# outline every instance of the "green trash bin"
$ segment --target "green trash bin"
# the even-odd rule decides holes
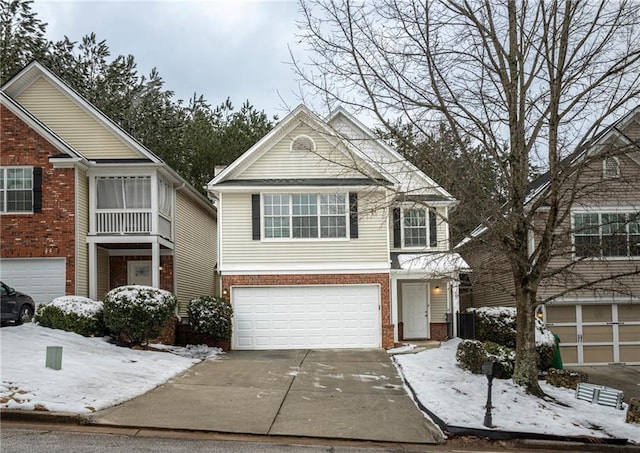
[[[555,343],[555,349],[554,354],[552,360],[551,367],[558,370],[563,370],[563,364],[560,351],[560,340],[558,335],[556,334],[552,334],[554,335]]]

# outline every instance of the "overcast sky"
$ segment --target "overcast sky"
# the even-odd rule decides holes
[[[296,95],[299,91],[297,80],[289,64],[291,60],[288,47],[299,53],[296,43],[296,21],[300,17],[298,3],[292,0],[222,0],[194,1],[140,0],[118,1],[68,0],[36,0],[33,9],[41,21],[47,23],[47,39],[55,41],[67,36],[73,41],[80,41],[83,36],[94,32],[99,40],[105,40],[113,55],[134,55],[140,74],[148,74],[153,67],[157,68],[165,83],[165,88],[174,91],[177,99],[189,99],[194,93],[203,94],[210,104],[217,105],[229,97],[237,108],[247,99],[258,109],[281,118],[287,113],[285,107],[294,108],[300,101]]]

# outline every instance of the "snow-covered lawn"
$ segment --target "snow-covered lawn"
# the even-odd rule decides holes
[[[626,407],[622,410],[599,405],[576,399],[574,390],[558,388],[541,382],[542,389],[557,401],[549,399],[543,400],[528,395],[511,381],[494,379],[492,397],[493,403],[492,420],[495,429],[509,431],[530,432],[572,436],[587,436],[625,438],[634,443],[640,443],[640,425],[625,423]],[[437,349],[432,349],[415,354],[395,355],[396,360],[406,380],[415,391],[420,402],[449,425],[477,428],[485,428],[483,425],[487,395],[487,380],[485,376],[473,374],[456,366],[455,353],[459,340],[450,340]]]
[[[8,326],[0,329],[0,408],[57,411],[80,414],[102,409],[115,405],[145,393],[202,360],[214,357],[221,350],[202,346],[190,348],[166,347],[167,352],[135,350],[110,344],[106,338],[87,338],[77,334],[43,327],[32,323],[19,326]],[[45,367],[47,346],[63,346],[62,369],[56,370]]]
[[[58,411],[79,414],[86,413],[112,406],[140,395],[167,381],[199,361],[214,358],[221,350],[204,346],[186,348],[156,345],[166,352],[133,350],[111,344],[104,338],[88,338],[72,333],[42,327],[32,323],[16,327],[12,326],[0,328],[0,373],[2,380],[0,387],[0,408]],[[493,387],[493,422],[495,429],[563,435],[628,438],[631,442],[640,443],[640,426],[624,423],[626,411],[588,403],[574,398],[574,391],[550,386],[542,382],[543,390],[558,401],[543,400],[527,395],[510,381],[495,379]],[[459,340],[444,342],[440,348],[418,353],[394,356],[405,378],[416,392],[422,404],[448,424],[457,426],[483,428],[487,387],[486,377],[460,369],[455,362],[455,352]],[[63,346],[62,370],[45,368],[46,346]]]

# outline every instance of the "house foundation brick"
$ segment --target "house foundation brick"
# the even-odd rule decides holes
[[[390,321],[391,317],[389,285],[389,274],[383,273],[373,273],[371,274],[298,274],[276,275],[222,275],[222,282],[223,295],[228,299],[232,286],[263,286],[268,285],[272,286],[317,285],[380,284],[382,330],[382,348],[394,348],[394,327]]]
[[[75,294],[75,220],[75,170],[71,168],[54,168],[48,158],[60,154],[57,149],[4,106],[0,106],[0,116],[2,123],[0,138],[1,143],[0,162],[1,167],[17,166],[42,167],[42,212],[38,213],[15,214],[5,213],[1,214],[2,233],[0,237],[0,258],[65,258],[66,263],[65,278],[65,292],[70,295]]]
[[[448,339],[448,327],[447,323],[430,323],[430,340],[444,341]]]

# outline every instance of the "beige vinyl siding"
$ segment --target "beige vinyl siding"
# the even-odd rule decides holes
[[[76,245],[77,249],[76,254],[77,258],[76,263],[76,295],[88,297],[89,293],[88,282],[88,246],[86,240],[89,227],[89,196],[88,181],[86,171],[82,169],[76,169],[77,204],[76,205],[77,226],[76,235]]]
[[[222,267],[229,265],[250,265],[258,268],[267,267],[272,264],[284,265],[289,264],[321,264],[379,262],[388,262],[386,219],[386,208],[382,202],[381,195],[360,193],[358,200],[359,219],[358,224],[359,237],[354,239],[324,240],[252,240],[251,203],[251,193],[238,194],[224,193],[222,200],[222,213],[221,217],[223,234]]]
[[[213,296],[215,293],[214,276],[217,257],[216,224],[212,214],[201,207],[188,198],[183,192],[178,191],[176,197],[175,251],[174,274],[180,315],[185,317],[187,304],[191,299],[201,296]]]
[[[110,290],[109,271],[110,267],[109,251],[103,248],[97,247],[97,267],[98,271],[97,280],[97,295],[100,301],[103,299],[105,294]]]
[[[469,247],[462,249],[461,254],[472,270],[469,274],[473,290],[472,295],[472,307],[493,306],[515,306],[514,287],[513,278],[509,264],[504,256],[498,253],[492,248],[485,244],[472,243]]]
[[[235,176],[235,179],[290,178],[362,178],[366,177],[362,172],[356,169],[355,159],[348,156],[338,150],[317,132],[305,125],[300,125],[289,134],[284,137],[259,158],[247,169]],[[291,150],[291,141],[299,135],[304,135],[312,138],[316,146],[315,152],[311,151]]]
[[[52,130],[87,158],[138,158],[142,156],[115,136],[74,102],[45,79],[40,77],[22,93],[17,97],[17,101]]]
[[[430,286],[429,302],[430,304],[430,322],[435,323],[443,323],[447,321],[447,282],[443,280],[434,280],[429,282]],[[437,285],[439,288],[435,289]]]

